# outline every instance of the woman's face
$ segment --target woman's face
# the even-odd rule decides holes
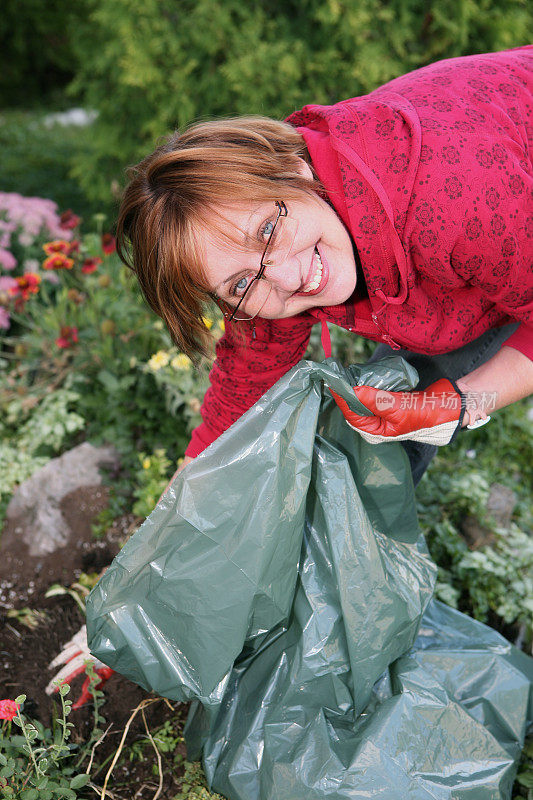
[[[268,251],[267,260],[273,262],[265,268],[264,277],[273,288],[258,315],[269,320],[293,316],[313,307],[336,305],[348,299],[356,286],[356,268],[350,236],[336,212],[317,195],[289,201],[280,196],[279,200],[285,202],[288,214],[278,220],[273,247]],[[200,234],[200,244],[204,251],[207,278],[211,289],[225,303],[235,307],[252,279],[259,271],[262,252],[279,211],[273,200],[251,205],[236,204],[217,208],[213,211],[213,230],[203,229]],[[214,232],[222,219],[231,229],[231,235],[237,242],[226,241]]]

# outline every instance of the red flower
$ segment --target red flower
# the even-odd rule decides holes
[[[71,230],[77,227],[81,221],[80,217],[73,213],[73,212],[70,208],[61,214],[60,219],[60,227],[67,230]]]
[[[102,248],[103,252],[107,255],[113,253],[116,249],[116,245],[115,238],[111,233],[106,233],[102,235]]]
[[[17,716],[17,712],[20,707],[15,701],[9,699],[0,700],[0,720],[5,720],[10,721]]]
[[[69,254],[71,246],[71,243],[64,240],[54,240],[54,241],[43,244],[43,249],[47,255],[54,255],[58,253]]]
[[[8,292],[13,296],[20,297],[24,300],[28,299],[29,295],[33,293],[34,294],[38,292],[38,288],[41,281],[41,277],[34,273],[26,273],[22,276],[16,277],[17,286],[13,286]]]
[[[76,327],[66,326],[62,326],[60,330],[60,335],[55,341],[56,345],[60,348],[68,348],[72,346],[78,342],[78,330]]]
[[[59,252],[55,254],[48,257],[43,263],[43,269],[48,270],[68,269],[72,269],[74,264],[74,260],[68,257],[63,253]]]
[[[80,241],[78,240],[73,240],[73,241],[69,243],[69,246],[68,255],[74,254],[78,254],[79,253]]]
[[[81,272],[87,274],[93,273],[102,262],[103,264],[101,257],[94,257],[85,259],[81,268]]]

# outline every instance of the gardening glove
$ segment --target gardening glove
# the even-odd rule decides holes
[[[453,381],[443,377],[422,391],[390,392],[364,385],[353,387],[354,393],[359,401],[371,412],[370,416],[358,414],[350,409],[347,402],[330,389],[331,393],[349,425],[370,443],[409,440],[427,443],[434,445],[444,445],[449,443],[461,427],[466,405],[465,397]]]
[[[86,625],[83,625],[77,633],[64,646],[60,652],[49,665],[49,669],[53,669],[64,663],[64,665],[51,680],[45,690],[48,695],[58,692],[60,686],[55,684],[60,681],[60,684],[69,683],[76,677],[85,672],[86,662],[90,660],[94,665],[96,673],[101,679],[95,688],[100,689],[115,671],[105,665],[91,655],[88,647]],[[83,684],[80,696],[72,706],[73,709],[77,709],[84,705],[91,697],[89,690],[90,680],[88,676]]]

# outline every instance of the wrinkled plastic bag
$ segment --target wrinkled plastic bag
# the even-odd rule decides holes
[[[87,606],[89,644],[94,655],[141,686],[176,701],[193,700],[185,732],[190,759],[201,759],[211,788],[233,800],[334,800],[345,798],[492,800],[509,797],[531,703],[532,661],[491,629],[431,599],[436,571],[418,529],[409,461],[398,443],[371,445],[348,427],[324,386],[330,386],[360,413],[368,413],[354,396],[350,386],[364,383],[393,391],[414,388],[417,371],[397,357],[345,369],[329,358],[324,363],[300,362],[214,443],[179,474],[149,518],[125,546],[90,595]]]

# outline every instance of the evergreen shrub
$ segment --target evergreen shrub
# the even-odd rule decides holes
[[[281,118],[307,102],[326,103],[365,93],[396,76],[442,58],[505,49],[533,40],[533,20],[527,0],[271,0],[267,3],[260,0],[130,0],[86,0],[89,9],[72,34],[79,67],[69,90],[87,107],[99,110],[99,120],[85,132],[89,147],[80,154],[73,170],[89,198],[107,198],[113,181],[121,181],[125,164],[137,161],[155,146],[157,138],[200,118],[249,114],[263,114]]]

